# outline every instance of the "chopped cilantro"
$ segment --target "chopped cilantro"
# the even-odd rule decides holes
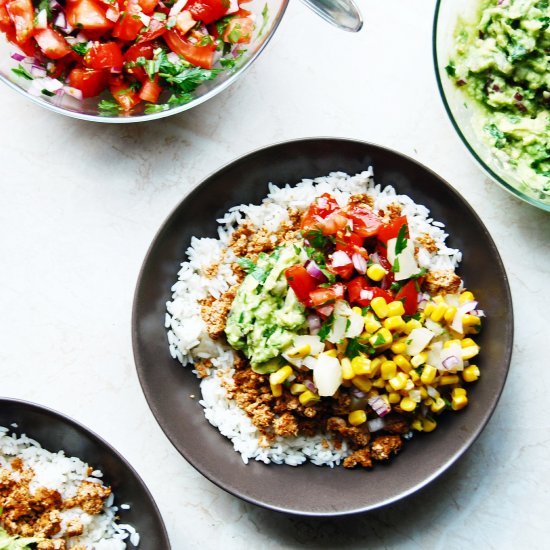
[[[277,330],[277,325],[273,325],[265,328],[262,334],[262,335],[267,341]]]
[[[85,56],[88,51],[88,48],[87,43],[83,42],[80,43],[72,44],[71,48],[74,52],[81,56]]]
[[[121,109],[120,105],[116,102],[111,100],[101,100],[98,104],[98,109],[100,116],[110,116],[114,114],[119,113]]]
[[[451,60],[449,63],[445,68],[446,73],[451,77],[452,77],[456,76],[456,72],[454,64]]]
[[[19,76],[28,80],[32,80],[34,79],[32,75],[20,64],[17,68],[11,68],[12,72],[18,76]]]
[[[322,325],[317,335],[318,335],[321,341],[324,342],[328,336],[331,330],[334,323],[335,317],[333,312],[326,320]]]
[[[269,21],[269,8],[267,3],[266,3],[261,13],[262,17],[262,25],[258,33],[258,37],[261,37],[265,31],[266,28]]]
[[[253,261],[248,258],[244,257],[242,257],[237,259],[237,264],[247,273],[251,273],[256,269],[256,265]]]
[[[359,338],[349,338],[347,344],[345,354],[350,360],[362,353],[366,354],[370,354],[374,351],[367,341],[363,339]]]
[[[42,94],[47,96],[50,97],[54,97],[56,95],[55,93],[50,91],[46,89],[42,89],[41,92]]]
[[[399,272],[400,270],[399,258],[396,257],[392,266],[391,271],[395,273]]]
[[[395,247],[395,256],[399,255],[407,246],[408,241],[407,236],[408,229],[406,224],[403,224],[399,230],[396,240]]]

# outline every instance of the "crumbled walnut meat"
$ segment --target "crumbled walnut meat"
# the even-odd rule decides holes
[[[11,466],[13,470],[17,471],[21,471],[23,468],[23,462],[21,458],[17,457],[11,461]]]
[[[237,291],[239,285],[235,285],[217,299],[213,297],[209,297],[201,301],[201,316],[206,325],[207,330],[211,338],[216,339],[220,337],[223,333],[225,328],[227,318]]]
[[[327,425],[327,429],[337,433],[351,442],[353,446],[357,448],[367,446],[370,440],[370,434],[367,430],[366,424],[361,426],[362,427],[349,426],[344,419],[337,417],[328,418]]]
[[[427,233],[422,233],[415,238],[416,242],[423,246],[428,252],[433,253],[437,253],[439,249],[435,241],[432,236]]]
[[[285,437],[294,436],[298,435],[298,425],[293,415],[289,412],[284,412],[280,417],[276,418],[273,422],[273,426],[275,434]]]
[[[199,377],[202,378],[206,378],[209,374],[209,369],[212,365],[212,363],[210,359],[206,359],[201,361],[197,361],[194,365],[195,370],[196,370]]]
[[[387,435],[385,436],[380,436],[374,439],[371,446],[371,455],[374,460],[381,461],[389,459],[391,454],[396,454],[402,449],[402,438],[398,435]]]
[[[206,277],[211,279],[215,277],[218,271],[220,263],[218,262],[215,263],[210,265],[202,270],[202,274]]]
[[[359,465],[365,468],[372,468],[372,463],[371,454],[368,447],[365,447],[354,452],[344,459],[343,464],[344,468],[353,468]]]
[[[76,496],[70,499],[67,499],[64,503],[64,508],[80,507],[84,511],[92,515],[96,515],[102,512],[104,500],[110,495],[111,491],[110,487],[105,488],[98,483],[83,481],[79,487]]]
[[[452,294],[457,293],[461,283],[461,279],[454,271],[449,269],[450,270],[443,270],[429,271],[426,275],[424,283],[424,288],[430,295],[445,294]]]
[[[73,518],[67,521],[67,523],[66,530],[68,535],[71,536],[78,536],[82,534],[84,530],[84,527],[82,523],[78,519],[74,518]]]
[[[61,516],[58,510],[53,509],[41,515],[37,522],[34,525],[34,529],[37,536],[42,536],[47,538],[52,536],[58,533],[61,529]]]
[[[348,205],[365,205],[372,209],[374,206],[374,201],[373,197],[367,194],[363,193],[361,194],[356,194],[351,196],[348,201]]]
[[[380,209],[378,213],[384,223],[386,224],[401,216],[402,214],[402,206],[396,203],[392,203],[387,206],[385,211]]]
[[[66,550],[66,543],[64,539],[61,539],[49,539],[41,541],[37,544],[37,550]],[[73,546],[71,550],[77,550],[82,547],[85,550],[85,548],[81,546]]]
[[[392,416],[388,415],[385,419],[384,430],[390,433],[395,434],[404,434],[410,431],[410,426],[408,421],[404,417],[398,416]]]
[[[32,507],[36,510],[43,510],[53,508],[58,508],[61,506],[62,500],[61,494],[58,491],[49,489],[45,487],[39,487],[35,492],[33,497],[30,502]]]

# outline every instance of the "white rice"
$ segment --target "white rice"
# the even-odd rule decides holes
[[[187,252],[187,261],[182,262],[177,281],[172,288],[172,299],[167,305],[165,325],[168,330],[168,342],[171,355],[185,366],[202,359],[211,359],[213,366],[208,377],[201,380],[202,404],[207,420],[233,443],[234,449],[240,453],[245,464],[251,459],[260,461],[298,465],[308,460],[317,465],[337,466],[350,451],[345,443],[337,449],[321,435],[313,437],[278,437],[266,447],[262,446],[264,440],[247,415],[227,395],[222,381],[231,381],[233,372],[233,350],[225,341],[210,339],[200,313],[200,301],[210,296],[217,298],[237,282],[230,266],[237,258],[227,246],[230,236],[241,223],[247,221],[257,227],[276,233],[283,222],[289,221],[288,207],[304,212],[316,196],[330,192],[343,207],[351,195],[367,193],[374,198],[374,211],[384,210],[392,203],[401,205],[403,215],[407,216],[411,240],[427,232],[433,238],[439,249],[435,255],[419,245],[418,262],[420,267],[431,269],[455,269],[461,260],[461,251],[445,246],[447,234],[442,223],[431,219],[427,207],[415,204],[409,196],[397,194],[392,186],[382,188],[374,182],[371,167],[365,171],[352,177],[339,171],[314,180],[306,179],[296,185],[286,185],[280,188],[270,183],[268,195],[260,205],[240,205],[232,207],[218,222],[218,239],[193,237]],[[206,271],[211,266],[218,263],[219,267],[216,277],[208,277]]]
[[[23,434],[18,437],[7,428],[0,426],[0,468],[11,470],[11,461],[16,457],[22,458],[24,469],[33,469],[34,477],[29,485],[31,495],[40,487],[45,487],[59,492],[63,500],[74,497],[82,481],[87,481],[103,485],[101,471],[95,469],[89,477],[88,472],[89,465],[75,457],[68,457],[61,451],[54,453],[42,448],[39,443]],[[138,545],[139,537],[132,526],[117,524],[116,517],[119,508],[114,505],[114,496],[112,492],[105,502],[102,513],[94,515],[89,514],[77,507],[59,511],[62,519],[61,531],[52,538],[61,538],[65,532],[68,520],[77,518],[84,526],[84,533],[77,537],[71,537],[68,541],[68,549],[78,544],[84,545],[89,550],[122,550],[127,548],[126,539],[130,540],[134,546]],[[16,478],[18,472],[13,472],[11,477]],[[127,504],[120,507],[127,509]]]

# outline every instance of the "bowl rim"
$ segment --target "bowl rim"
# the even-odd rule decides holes
[[[290,0],[281,0],[281,4],[271,30],[254,54],[228,78],[219,85],[216,86],[205,94],[177,107],[156,113],[125,117],[120,115],[116,117],[86,114],[68,110],[45,101],[41,97],[33,96],[0,73],[0,81],[4,82],[7,86],[14,90],[34,103],[51,111],[60,114],[76,119],[99,123],[126,124],[144,122],[160,119],[186,111],[203,103],[224,90],[234,83],[241,74],[247,71],[267,45],[275,33],[286,11]]]
[[[166,526],[157,504],[151,492],[141,477],[136,470],[120,452],[98,434],[75,419],[61,412],[44,405],[35,402],[17,398],[0,396],[0,409],[6,404],[22,406],[32,411],[36,411],[54,419],[64,424],[68,424],[79,432],[90,438],[95,445],[105,448],[121,462],[133,475],[151,504],[159,523],[166,545],[166,550],[171,550],[171,545]],[[42,441],[37,442],[42,446]],[[61,448],[52,452],[65,449]]]
[[[472,207],[453,186],[442,177],[428,167],[407,155],[388,147],[363,140],[341,137],[322,136],[298,138],[280,141],[256,148],[230,160],[203,178],[190,192],[186,193],[165,218],[155,233],[144,257],[136,282],[133,299],[131,322],[131,335],[134,360],[140,384],[148,405],[155,419],[168,439],[185,460],[203,476],[223,490],[245,501],[269,510],[305,517],[339,517],[368,512],[381,508],[404,499],[421,490],[452,467],[472,446],[482,433],[495,411],[504,389],[509,372],[513,349],[514,329],[513,305],[509,281],[502,260],[492,236],[479,216]],[[407,490],[371,505],[335,511],[322,511],[300,510],[271,504],[252,497],[241,491],[228,489],[215,475],[203,471],[195,459],[190,457],[187,449],[182,449],[176,437],[170,433],[170,426],[160,416],[142,372],[145,367],[139,351],[138,309],[139,295],[143,282],[144,275],[150,261],[150,257],[166,229],[178,215],[184,203],[190,200],[215,176],[229,167],[270,149],[312,141],[317,142],[347,142],[385,151],[401,157],[433,175],[440,182],[456,195],[483,229],[497,261],[497,265],[503,276],[506,306],[509,311],[509,318],[506,323],[505,369],[500,388],[493,395],[488,409],[466,443],[427,477]]]
[[[440,10],[442,4],[444,0],[436,0],[432,30],[432,55],[437,85],[442,102],[452,125],[459,136],[463,144],[474,158],[485,173],[494,181],[514,196],[527,203],[540,209],[550,212],[550,204],[546,204],[528,195],[510,184],[495,172],[480,156],[472,146],[463,132],[454,115],[449,102],[446,96],[442,80],[442,73],[440,67],[440,60],[438,56],[437,47]]]

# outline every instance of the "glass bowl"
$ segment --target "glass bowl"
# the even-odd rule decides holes
[[[469,97],[460,90],[449,77],[445,69],[453,51],[455,30],[459,19],[468,21],[476,16],[481,0],[437,0],[435,10],[433,29],[433,53],[436,77],[439,89],[445,108],[454,127],[464,144],[487,175],[506,190],[522,200],[543,210],[550,211],[550,196],[544,197],[532,190],[513,168],[502,159],[495,155],[495,150],[481,140],[475,130],[474,117],[478,108]]]
[[[19,62],[11,58],[11,54],[20,51],[7,41],[4,35],[0,32],[0,80],[34,102],[55,112],[80,119],[99,122],[122,123],[148,121],[172,115],[195,107],[222,91],[239,78],[259,55],[274,33],[286,9],[289,0],[252,0],[246,4],[246,9],[252,13],[255,19],[255,29],[250,43],[245,45],[246,50],[239,60],[236,68],[224,70],[213,80],[200,85],[193,93],[193,99],[186,104],[174,106],[164,111],[148,114],[144,113],[142,106],[137,106],[131,113],[103,112],[98,109],[98,102],[103,99],[113,99],[109,94],[82,100],[78,100],[67,94],[51,97],[29,93],[31,82],[14,74],[12,69],[18,66]]]

